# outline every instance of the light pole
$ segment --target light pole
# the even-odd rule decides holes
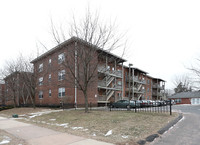
[[[128,99],[129,101],[128,110],[130,110],[130,67],[134,65],[133,64],[129,64],[129,90]]]

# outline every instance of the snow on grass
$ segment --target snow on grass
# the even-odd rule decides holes
[[[95,132],[94,134],[93,132],[93,136],[96,136]]]
[[[54,112],[59,112],[64,110],[45,110],[45,111],[33,113],[30,113],[28,114],[30,119],[32,118],[46,114],[48,114]]]
[[[0,143],[0,145],[6,144],[10,143],[10,139],[11,140],[8,136],[3,136],[3,139]]]
[[[83,127],[70,127],[74,130],[83,129]]]
[[[48,119],[51,121],[56,121],[56,119]]]
[[[107,136],[112,135],[112,130],[110,130],[104,135]]]
[[[124,135],[123,134],[122,138],[127,139],[129,137]]]

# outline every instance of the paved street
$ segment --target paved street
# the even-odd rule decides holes
[[[160,137],[161,138],[156,139],[151,145],[199,145],[200,143],[200,105],[196,106],[198,105],[193,106],[191,105],[181,105],[179,106],[173,106],[173,110],[178,110],[182,112],[184,117],[182,120],[171,129]]]

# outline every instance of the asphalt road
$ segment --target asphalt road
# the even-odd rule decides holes
[[[183,113],[183,119],[179,121],[176,125],[165,133],[160,137],[158,138],[153,142],[149,145],[200,145],[200,105],[194,105],[196,106],[188,105],[182,105],[178,106],[173,106],[173,110],[179,111]]]

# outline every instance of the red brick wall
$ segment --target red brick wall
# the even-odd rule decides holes
[[[65,87],[65,96],[66,96],[72,99],[68,99],[69,103],[74,103],[75,99],[75,95],[74,80],[72,76],[70,76],[69,70],[61,64],[58,64],[58,55],[64,52],[66,55],[69,51],[74,50],[75,43],[73,41],[73,43],[66,45],[67,49],[63,48],[58,49],[57,51],[49,55],[38,61],[34,64],[35,69],[35,73],[39,75],[37,76],[36,97],[36,104],[41,105],[59,105],[61,100],[62,99],[58,97],[58,89],[61,87]],[[88,92],[88,102],[97,103],[97,97],[94,96],[97,95],[97,81],[94,81],[93,85],[92,86],[94,87],[89,87]],[[85,102],[83,93],[79,90],[77,88],[77,103],[80,104],[84,104],[84,102]],[[66,73],[65,78],[67,79],[60,81],[58,81],[58,71],[59,71],[64,69]],[[38,67],[42,62],[43,64],[43,71],[39,73],[38,72]],[[38,79],[43,76],[43,85],[39,86],[38,83]],[[39,100],[39,94],[38,96],[39,91],[43,91],[43,98]],[[74,61],[72,60],[64,60],[66,61],[70,61],[72,66],[74,66]],[[51,80],[49,83],[48,79],[50,72],[51,74]],[[51,89],[51,97],[49,97],[49,89]],[[49,59],[51,59],[51,65],[49,65]]]
[[[177,105],[182,104],[191,104],[191,102],[190,98],[181,98],[181,103],[176,103]],[[177,99],[171,98],[174,100],[175,100]]]
[[[145,99],[153,100],[152,99],[152,78],[151,78],[147,76],[145,76],[146,83],[145,88],[145,93],[146,91],[145,95]],[[149,98],[148,99],[148,97],[149,97]]]

